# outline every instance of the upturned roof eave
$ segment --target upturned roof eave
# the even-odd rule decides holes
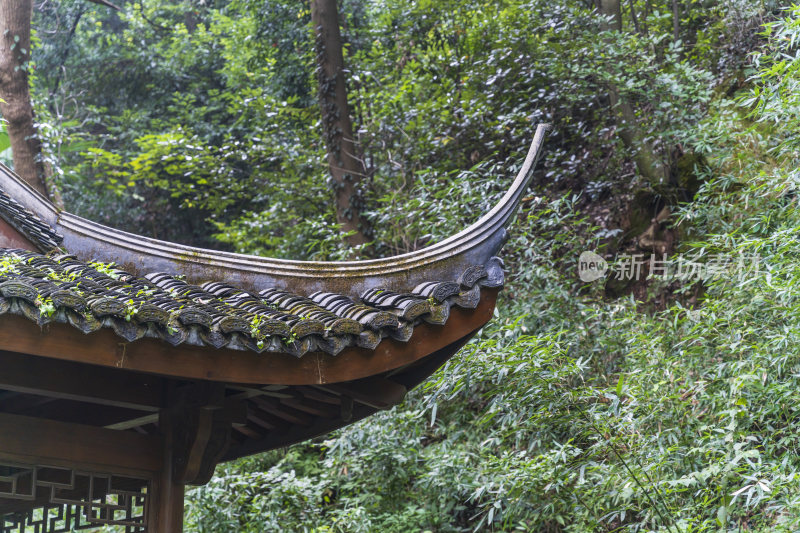
[[[321,290],[357,295],[370,288],[385,287],[407,290],[424,281],[454,279],[469,265],[489,266],[489,261],[501,248],[507,237],[506,230],[532,177],[533,170],[541,153],[547,125],[539,124],[524,162],[508,191],[494,208],[469,227],[442,241],[417,251],[382,259],[332,262],[284,260],[198,248],[132,234],[93,222],[59,209],[5,167],[0,167],[2,186],[9,195],[53,227],[63,238],[63,248],[80,259],[113,262],[136,274],[155,271],[184,276],[193,281],[224,279],[250,290],[260,290],[269,286],[306,292]]]

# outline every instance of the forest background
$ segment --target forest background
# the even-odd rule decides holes
[[[221,466],[209,485],[187,496],[186,530],[199,532],[328,531],[574,531],[796,531],[800,526],[800,265],[798,192],[800,147],[800,7],[774,0],[450,0],[344,1],[322,22],[340,27],[354,154],[350,181],[329,171],[330,121],[325,112],[318,12],[322,0],[305,3],[292,0],[37,0],[33,5],[31,44],[16,47],[31,96],[37,178],[52,197],[77,214],[132,232],[199,246],[294,259],[335,259],[385,256],[421,248],[466,226],[500,197],[521,163],[536,122],[552,123],[542,161],[504,252],[509,275],[494,322],[400,406],[320,439]],[[743,274],[719,276],[709,267],[692,276],[613,276],[586,284],[577,276],[578,256],[592,250],[609,260],[613,273],[627,256],[687,257],[704,266],[722,258],[750,265]],[[14,138],[12,109],[3,108],[9,132],[0,136],[0,159],[23,170],[11,148]]]

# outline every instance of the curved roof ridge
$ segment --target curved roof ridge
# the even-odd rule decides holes
[[[63,246],[70,253],[85,261],[94,260],[117,263],[124,269],[140,274],[156,271],[185,276],[193,282],[227,279],[243,288],[257,292],[266,288],[293,289],[300,287],[308,294],[318,291],[345,292],[354,297],[371,288],[387,286],[395,290],[408,290],[425,281],[455,279],[467,265],[486,265],[491,257],[495,256],[507,238],[506,230],[532,177],[533,171],[542,151],[545,135],[550,125],[539,124],[523,164],[508,191],[492,209],[473,224],[447,239],[416,251],[381,259],[333,262],[288,260],[210,250],[144,237],[105,226],[59,209],[31,188],[5,167],[0,167],[0,178],[9,195],[49,224],[53,230],[63,235]]]

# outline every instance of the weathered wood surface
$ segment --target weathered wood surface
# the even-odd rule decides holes
[[[128,475],[151,477],[162,468],[162,441],[158,437],[111,430],[86,425],[72,424],[37,418],[0,413],[0,460],[14,463],[57,466],[67,468],[82,468],[89,471]]]

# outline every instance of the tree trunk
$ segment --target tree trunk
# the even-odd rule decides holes
[[[672,0],[672,8],[673,30],[673,38],[676,43],[680,39],[680,24],[681,12],[680,5],[678,0]]]
[[[665,181],[667,177],[667,172],[651,145],[647,142],[636,117],[634,107],[620,95],[618,88],[613,84],[608,85],[610,105],[617,115],[619,134],[624,144],[630,153],[639,173],[654,185]],[[622,20],[620,0],[599,0],[597,5],[601,15],[610,16],[611,20],[603,24],[603,30],[622,31]]]
[[[335,196],[337,219],[343,230],[351,234],[345,239],[352,247],[370,242],[371,229],[368,220],[363,216],[364,201],[359,185],[365,175],[364,163],[356,154],[351,117],[347,100],[342,43],[339,26],[336,0],[311,0],[311,19],[315,29],[317,70],[319,85],[319,98],[330,172]]]
[[[622,20],[620,0],[599,0],[598,5],[601,14],[605,16],[610,16],[613,18],[608,22],[603,22],[603,29],[607,30],[620,31],[622,30]]]
[[[44,167],[41,158],[41,145],[34,126],[28,79],[28,67],[30,59],[31,27],[33,0],[0,0],[0,99],[0,112],[6,122],[7,131],[10,139],[15,170],[24,180],[42,194],[47,196]]]
[[[639,172],[649,182],[654,185],[665,182],[667,178],[667,172],[651,145],[646,141],[637,120],[633,106],[622,98],[621,98],[615,86],[611,86],[609,90],[609,96],[612,107],[616,108],[618,119],[619,133],[620,137],[630,153],[632,153],[632,158]]]

